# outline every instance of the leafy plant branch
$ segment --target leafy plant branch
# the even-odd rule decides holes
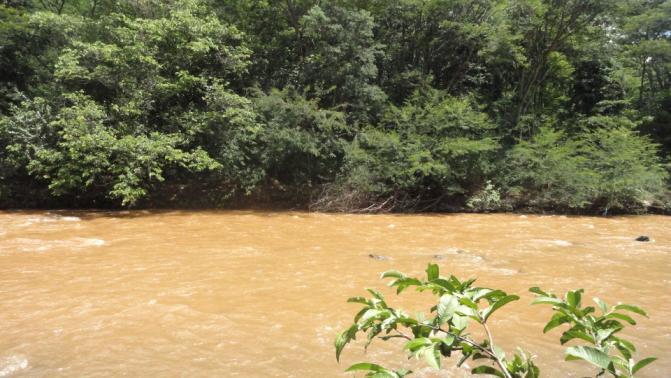
[[[657,359],[653,357],[649,357],[636,362],[632,357],[636,350],[633,343],[616,335],[625,328],[625,323],[636,326],[636,322],[630,315],[635,314],[647,317],[647,313],[642,309],[636,306],[620,303],[612,307],[598,297],[592,298],[602,315],[596,315],[596,310],[593,306],[581,307],[583,290],[568,291],[562,300],[555,295],[544,291],[537,287],[533,287],[529,290],[537,295],[534,304],[547,304],[552,305],[554,315],[544,328],[544,333],[564,324],[569,326],[568,330],[563,332],[560,341],[562,345],[572,340],[579,340],[589,344],[573,346],[566,349],[566,360],[584,360],[599,368],[597,376],[601,376],[608,372],[614,377],[632,377],[641,369]]]
[[[355,316],[353,324],[338,336],[335,342],[336,357],[338,361],[344,348],[360,334],[364,334],[366,338],[365,349],[376,339],[387,340],[399,338],[405,340],[404,349],[408,351],[409,358],[422,358],[432,367],[439,369],[443,358],[449,358],[458,353],[460,357],[456,366],[461,366],[468,360],[485,360],[483,364],[472,369],[472,374],[483,374],[506,378],[535,378],[540,376],[540,371],[529,354],[520,349],[509,358],[503,350],[496,345],[488,321],[494,313],[511,302],[519,300],[519,296],[508,294],[501,290],[474,286],[475,279],[462,281],[452,275],[448,277],[441,276],[437,264],[429,264],[426,270],[426,279],[410,277],[397,271],[385,271],[380,278],[392,278],[388,285],[396,288],[396,293],[400,294],[408,288],[413,287],[419,292],[430,291],[439,298],[437,304],[430,309],[431,316],[427,318],[422,314],[412,317],[402,310],[391,307],[379,291],[367,289],[371,297],[353,297],[347,301],[364,305]],[[610,307],[598,298],[594,298],[602,312],[601,316],[595,316],[593,307],[580,308],[583,290],[569,291],[563,300],[534,286],[529,290],[538,295],[533,304],[551,304],[555,313],[544,329],[544,333],[565,323],[571,327],[561,335],[560,342],[564,344],[575,339],[585,341],[591,345],[570,346],[566,351],[566,360],[584,360],[600,368],[596,377],[609,373],[617,378],[633,377],[635,373],[655,360],[653,356],[637,362],[631,357],[636,350],[631,342],[615,335],[624,328],[624,322],[635,325],[635,320],[625,312],[648,316],[643,310],[635,306],[623,304]],[[413,373],[408,369],[391,370],[376,364],[366,363],[353,364],[346,371],[350,372],[361,371],[366,372],[366,377],[387,378],[398,378]],[[485,337],[481,340],[474,338],[467,330],[471,322],[477,323],[484,331]]]

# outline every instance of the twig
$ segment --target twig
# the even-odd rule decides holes
[[[499,357],[492,353],[497,364],[498,364],[506,378],[512,378],[512,377],[505,366],[503,362],[504,361],[501,361]],[[484,321],[481,323],[485,330],[489,341],[489,347],[493,353],[493,348],[494,348],[493,338],[488,326],[487,326],[485,322]]]

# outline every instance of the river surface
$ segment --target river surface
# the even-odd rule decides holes
[[[439,263],[442,273],[478,278],[478,284],[520,294],[521,300],[497,312],[491,321],[495,341],[509,352],[518,345],[534,353],[545,377],[584,376],[594,371],[583,362],[563,362],[558,329],[545,335],[540,332],[552,313],[548,307],[530,306],[533,296],[526,289],[537,285],[556,292],[582,287],[587,300],[596,295],[610,303],[622,301],[648,309],[650,319],[641,319],[630,339],[639,346],[639,357],[653,355],[661,358],[643,371],[642,377],[671,377],[671,217],[641,216],[607,218],[516,215],[342,215],[289,212],[0,212],[0,377],[109,376],[345,377],[343,370],[353,362],[374,361],[391,367],[410,366],[422,377],[465,377],[463,369],[447,368],[437,372],[416,361],[407,361],[398,341],[374,342],[365,355],[359,343],[346,348],[340,365],[335,362],[333,340],[351,321],[359,305],[344,303],[349,296],[365,295],[364,287],[383,288],[391,303],[409,306],[407,310],[428,312],[430,297],[409,292],[397,299],[378,277],[380,272],[390,269],[421,275],[429,262]],[[633,240],[644,233],[653,241],[644,244]],[[371,259],[368,254],[388,256],[387,260]]]

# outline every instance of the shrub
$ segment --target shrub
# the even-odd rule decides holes
[[[401,108],[391,105],[385,114],[380,127],[366,129],[358,135],[347,152],[345,164],[345,180],[351,188],[371,193],[383,201],[393,197],[399,210],[439,208],[440,204],[451,198],[467,195],[473,188],[483,182],[486,175],[491,169],[495,151],[500,147],[492,133],[493,125],[487,115],[475,108],[468,99],[455,98],[435,90],[417,91]]]
[[[57,196],[70,193],[80,194],[93,187],[102,188],[110,198],[119,199],[123,205],[131,205],[147,195],[147,188],[154,182],[164,180],[164,171],[170,167],[181,167],[196,171],[215,168],[219,165],[200,149],[189,151],[180,149],[181,139],[173,134],[150,133],[142,135],[123,135],[108,124],[108,116],[103,107],[81,93],[65,96],[66,104],[53,115],[49,107],[44,107],[43,100],[26,101],[21,107],[17,107],[13,116],[4,120],[0,126],[0,135],[10,140],[7,150],[11,160],[25,164],[28,173],[40,180],[44,180],[53,194]]]
[[[282,91],[274,90],[267,94],[257,93],[253,101],[254,107],[260,127],[259,136],[259,154],[258,159],[267,174],[266,180],[274,180],[285,186],[299,188],[308,188],[334,178],[341,165],[347,140],[351,140],[352,134],[346,123],[344,114],[337,111],[320,109],[316,100],[308,100],[290,88]]]
[[[664,191],[668,175],[661,164],[657,155],[658,151],[658,145],[652,143],[649,138],[640,135],[629,127],[619,124],[611,128],[598,128],[580,137],[584,142],[584,153],[589,162],[589,166],[598,178],[594,202],[605,214],[611,209],[624,209],[641,207],[645,203],[650,202]]]
[[[466,203],[467,206],[472,209],[478,211],[489,211],[501,209],[503,205],[500,192],[489,179],[486,183],[484,188],[471,197],[469,199]]]
[[[521,141],[508,152],[505,163],[506,169],[506,174],[502,179],[508,189],[508,193],[518,192],[519,196],[514,200],[518,206],[523,205],[541,208],[583,208],[589,205],[594,197],[597,177],[589,168],[587,157],[582,154],[580,142],[572,140],[563,132],[554,130],[548,127],[542,127],[536,135],[528,141]]]
[[[502,179],[509,193],[520,193],[515,200],[517,205],[557,209],[594,209],[606,213],[611,209],[624,210],[643,207],[664,192],[668,176],[657,155],[659,147],[633,130],[634,124],[622,117],[610,117],[601,116],[589,118],[582,122],[582,132],[573,137],[545,126],[529,141],[521,141],[508,152],[505,164],[507,173]]]

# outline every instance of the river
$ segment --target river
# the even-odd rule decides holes
[[[478,285],[498,288],[521,295],[521,300],[503,309],[491,319],[495,341],[510,352],[517,345],[534,353],[545,377],[584,376],[593,371],[583,362],[563,362],[558,330],[543,335],[541,330],[551,314],[549,307],[530,306],[533,296],[526,289],[537,285],[556,292],[582,287],[588,299],[596,295],[610,303],[621,301],[647,308],[650,318],[642,318],[630,338],[639,346],[639,357],[653,355],[661,358],[644,370],[642,377],[671,376],[671,217],[656,216],[602,217],[529,216],[513,214],[471,215],[359,215],[229,211],[29,212],[0,212],[0,376],[34,377],[73,376],[118,376],[345,377],[343,370],[353,362],[370,361],[396,367],[406,364],[416,369],[419,377],[465,377],[463,370],[448,367],[437,373],[417,362],[407,361],[398,341],[375,342],[364,355],[360,343],[345,349],[340,365],[335,362],[333,340],[358,310],[357,305],[344,303],[348,297],[365,294],[364,287],[385,288],[378,274],[391,268],[419,276],[432,260],[443,270],[463,278],[478,277]],[[397,300],[391,290],[384,290],[392,302],[428,311],[429,299],[410,292]],[[636,236],[650,235],[652,242],[635,242]],[[386,260],[371,259],[368,254],[387,256]]]

